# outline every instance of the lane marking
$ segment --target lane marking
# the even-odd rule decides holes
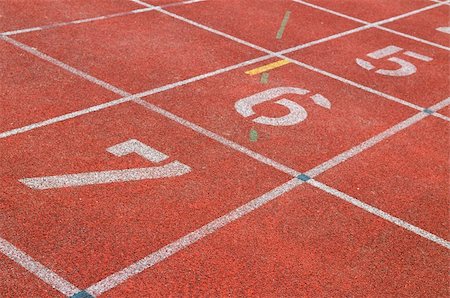
[[[291,13],[290,11],[286,11],[281,24],[276,36],[276,39],[281,39],[285,30],[287,24]]]
[[[10,259],[17,263],[30,272],[49,285],[63,294],[67,296],[71,296],[81,291],[75,286],[46,267],[6,240],[0,237],[0,251]]]
[[[0,139],[27,132],[35,129],[68,120],[79,116],[84,115],[114,106],[118,105],[122,103],[130,101],[132,97],[125,97],[105,103],[90,107],[85,109],[55,117],[50,119],[38,122],[18,128],[7,131],[0,133]]]
[[[267,84],[268,82],[269,77],[269,73],[267,72],[263,72],[265,73],[262,73],[260,82],[263,84]]]
[[[364,210],[376,216],[394,224],[402,228],[422,237],[442,246],[450,250],[450,242],[443,239],[436,235],[424,230],[405,221],[397,217],[391,215],[377,208],[363,202],[355,198],[329,186],[315,180],[311,179],[308,183],[330,194]]]
[[[168,258],[178,252],[184,249],[235,221],[255,210],[272,201],[296,187],[304,182],[296,178],[294,178],[285,183],[241,206],[218,218],[190,233],[167,245],[125,268],[107,277],[86,289],[85,291],[94,296],[97,296],[119,285],[128,279],[153,266]]]
[[[384,140],[392,136],[416,123],[430,115],[429,113],[423,111],[397,124],[386,130],[350,149],[341,153],[333,158],[321,164],[306,172],[305,174],[312,177],[315,177],[345,161],[370,148]],[[429,108],[428,110],[436,111],[450,105],[450,97],[442,101]]]
[[[251,76],[266,72],[280,67],[288,64],[291,63],[290,61],[286,59],[284,59],[259,67],[246,71],[245,74],[251,75]]]
[[[129,11],[115,13],[107,15],[100,16],[83,19],[73,20],[74,21],[63,22],[40,26],[9,31],[4,32],[0,33],[0,35],[8,36],[31,32],[51,29],[65,26],[90,22],[118,17],[127,16],[133,14],[137,14],[155,10],[155,7],[146,7],[148,8],[137,9]],[[167,4],[159,6],[158,7],[164,8],[183,5],[188,4],[205,1],[206,0],[187,0],[189,1],[184,1]]]
[[[394,17],[384,20],[373,23],[368,22],[361,19],[357,18],[338,12],[313,4],[306,2],[302,0],[291,0],[294,2],[307,6],[345,18],[362,24],[371,25],[376,28],[385,31],[413,40],[435,47],[449,51],[450,51],[450,47],[445,46],[431,41],[427,40],[405,33],[401,32],[385,27],[381,26],[387,23],[403,18],[428,10],[441,6],[446,3],[439,2],[433,5],[429,6],[398,16]]]

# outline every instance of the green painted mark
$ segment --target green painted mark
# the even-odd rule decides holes
[[[281,39],[283,34],[291,13],[290,11],[286,11],[286,12],[283,19],[280,27],[277,33],[276,37],[277,39]]]
[[[251,129],[249,133],[249,137],[251,142],[256,142],[258,138],[258,133],[255,129]]]
[[[260,82],[263,84],[267,84],[268,82],[269,77],[269,73],[267,72],[266,72],[262,74]]]

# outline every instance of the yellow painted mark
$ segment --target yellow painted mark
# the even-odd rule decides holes
[[[283,59],[257,68],[244,72],[249,75],[254,75],[269,71],[270,70],[283,66],[290,63],[290,61],[286,59]]]

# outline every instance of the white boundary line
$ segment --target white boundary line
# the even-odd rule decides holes
[[[21,266],[38,277],[43,281],[66,296],[71,296],[80,291],[78,288],[58,275],[57,274],[41,264],[6,240],[0,237],[0,252],[7,256],[10,259],[14,261]]]
[[[397,124],[373,137],[350,149],[319,165],[305,173],[307,175],[311,177],[315,177],[358,154],[372,147],[378,143],[391,136],[403,130],[425,118],[431,114],[424,112],[419,112],[419,113]],[[436,111],[450,105],[450,97],[430,107],[430,110]]]
[[[107,15],[100,16],[83,19],[79,19],[71,21],[56,23],[45,25],[9,31],[0,33],[0,35],[7,36],[14,35],[31,32],[44,30],[56,28],[65,26],[70,25],[91,22],[129,15],[134,14],[142,13],[150,11],[155,10],[156,6],[149,8],[137,9],[129,11],[120,12]],[[204,1],[206,0],[188,0],[186,1],[178,2],[162,5],[156,7],[165,8],[175,6],[179,6],[187,4],[195,3]]]
[[[282,59],[287,60],[294,64],[332,78],[365,91],[385,98],[420,111],[424,111],[424,108],[415,104],[409,102],[388,94],[363,85],[350,80],[299,61],[285,56],[276,52],[269,50],[241,39],[220,31],[186,18],[160,8],[156,8],[157,11],[197,27],[247,46],[251,48],[255,49]],[[442,3],[438,3],[410,12],[408,12],[400,16],[389,18],[390,19],[367,25],[370,26],[374,26],[382,23],[386,23],[395,20],[421,12],[442,5]],[[445,116],[437,113],[433,113],[434,116],[440,115],[442,119],[449,118]],[[155,7],[149,4],[148,3],[146,7]],[[139,2],[145,3],[143,0]]]
[[[432,46],[448,51],[450,51],[450,48],[446,46],[414,36],[388,28],[381,26],[376,23],[371,23],[358,18],[347,15],[318,5],[312,4],[302,0],[291,0],[294,2],[322,11],[344,18],[363,24],[368,25],[375,25],[372,27],[398,35],[410,39]],[[442,3],[436,5],[436,7],[442,6]]]
[[[372,214],[394,224],[411,232],[422,237],[440,245],[450,250],[450,242],[435,235],[418,227],[411,224],[401,219],[391,215],[377,208],[363,202],[340,191],[327,185],[317,181],[313,179],[307,181],[309,184],[326,192]]]

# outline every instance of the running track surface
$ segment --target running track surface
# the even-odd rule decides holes
[[[450,117],[449,54],[450,48],[449,1],[411,0],[197,0],[178,2],[174,0],[23,1],[0,0],[0,229],[0,297],[240,297],[347,296],[392,297],[449,297],[449,123]]]

